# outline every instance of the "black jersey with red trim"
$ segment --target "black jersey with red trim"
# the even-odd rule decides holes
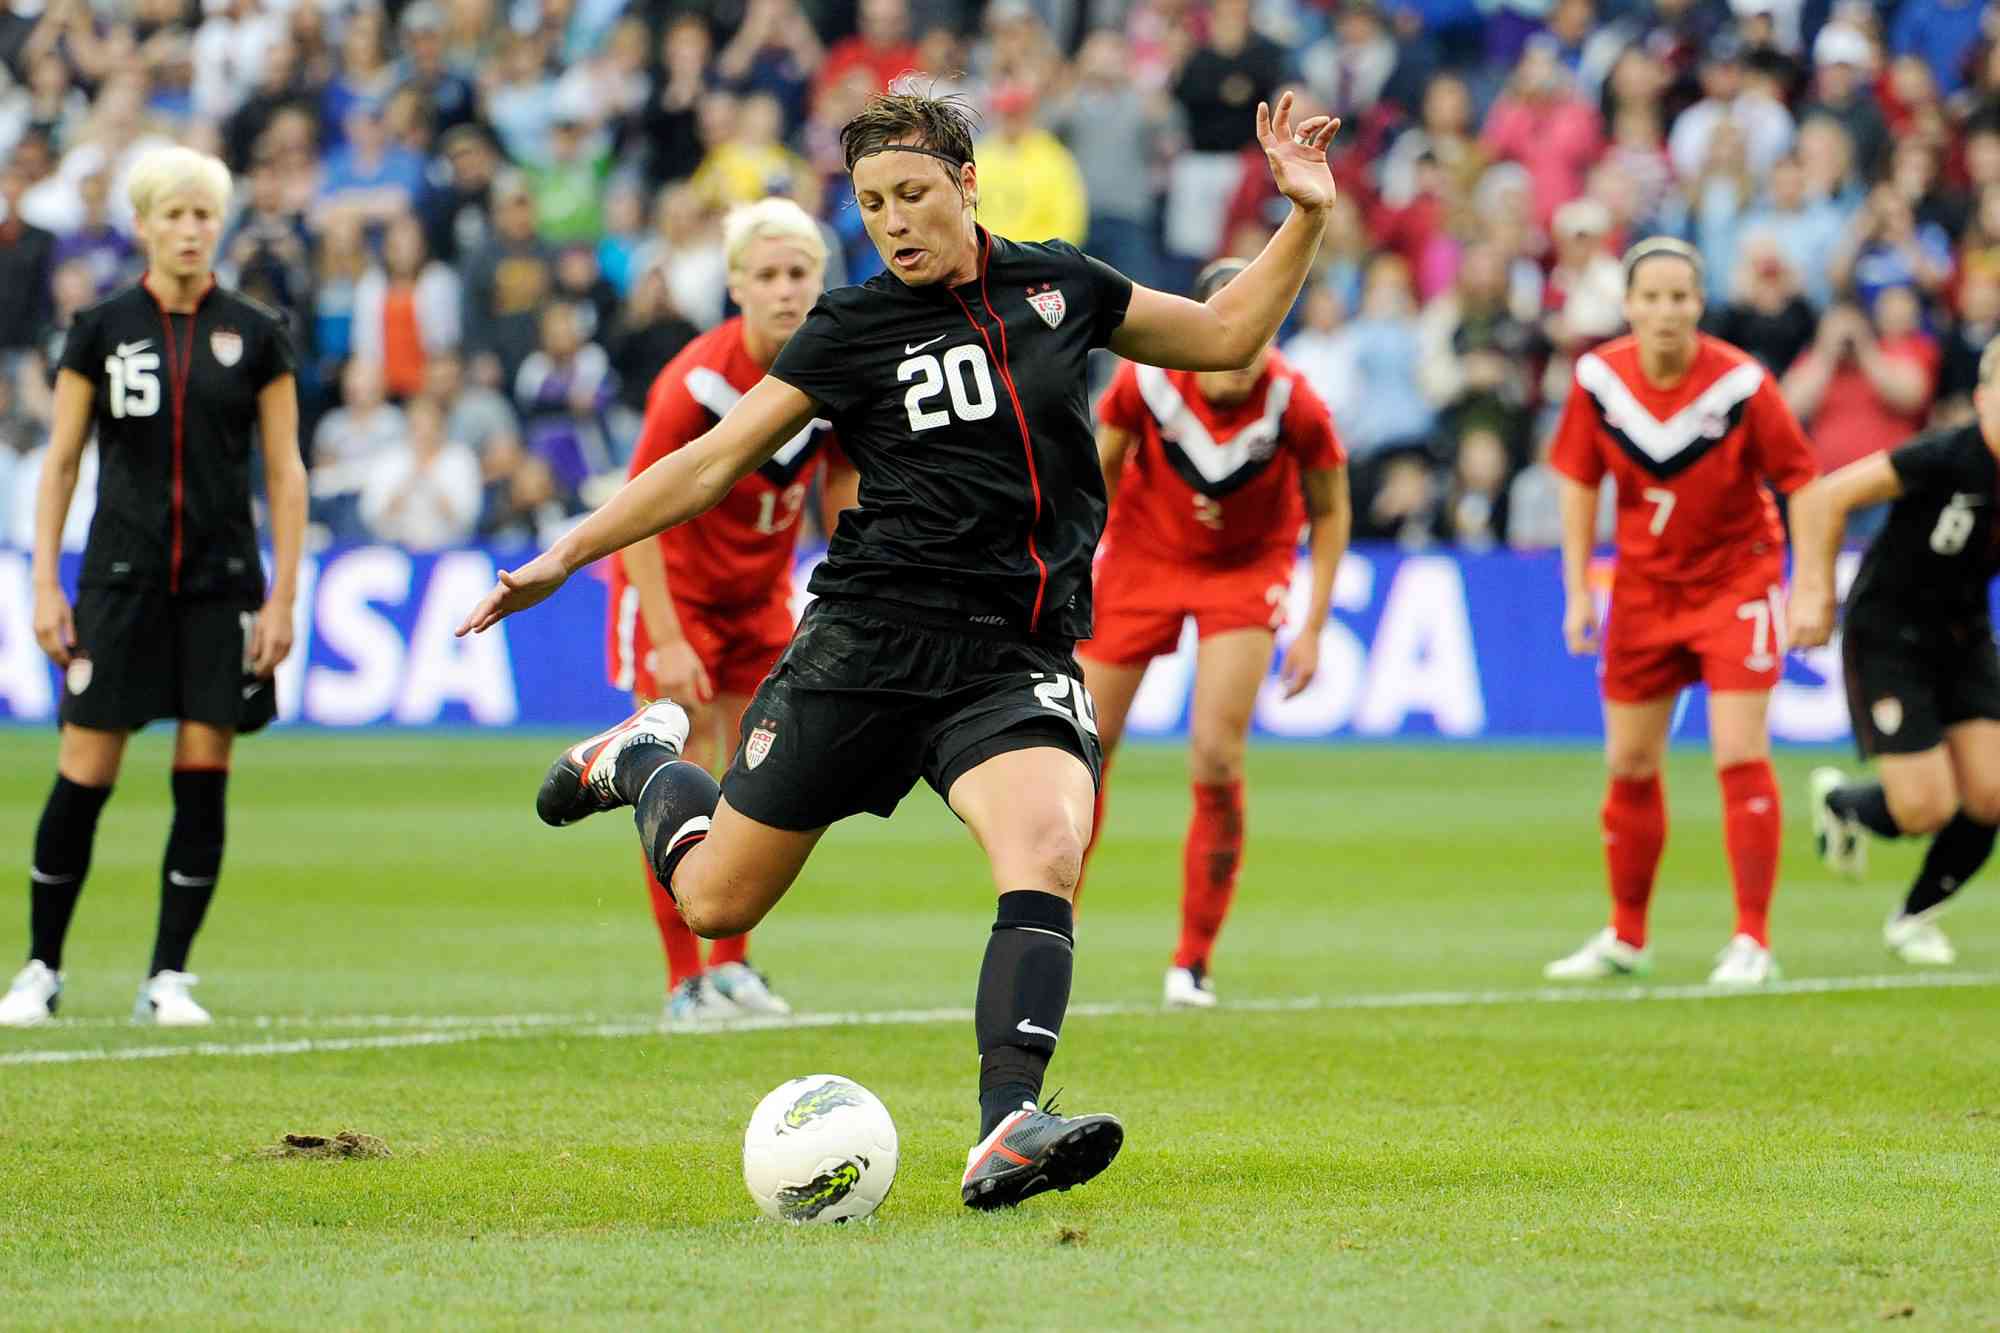
[[[99,493],[79,582],[84,586],[151,588],[192,595],[261,594],[264,588],[251,501],[251,460],[260,392],[278,377],[294,373],[294,356],[282,317],[238,293],[211,284],[192,315],[167,313],[143,280],[79,312],[65,340],[60,367],[86,377],[93,387],[93,423],[99,450]]]
[[[1012,242],[980,230],[980,277],[962,286],[909,286],[891,273],[826,293],[779,355],[769,372],[819,402],[859,475],[859,508],[844,514],[810,586],[815,595],[866,597],[1030,636],[1076,640],[1091,631],[1091,564],[1107,509],[1086,385],[1086,355],[1107,342],[1126,314],[1132,282],[1065,242]]]

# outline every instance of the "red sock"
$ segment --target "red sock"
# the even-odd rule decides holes
[[[667,960],[669,991],[703,970],[698,939],[686,924],[671,896],[659,882],[647,858],[641,853],[652,908]]]
[[[1173,961],[1176,967],[1206,966],[1235,891],[1243,841],[1243,809],[1241,780],[1224,784],[1193,786],[1193,808],[1184,855],[1184,886],[1181,939]]]
[[[1780,792],[1770,762],[1762,759],[1732,765],[1718,773],[1723,798],[1725,842],[1731,869],[1737,912],[1735,931],[1768,948],[1768,915],[1777,875],[1782,835]]]
[[[1641,779],[1611,778],[1601,815],[1612,907],[1612,927],[1619,940],[1638,949],[1645,946],[1648,908],[1666,832],[1666,813],[1660,779],[1657,774]]]
[[[746,933],[712,941],[709,948],[708,967],[713,968],[732,963],[742,963],[747,961],[750,933]]]

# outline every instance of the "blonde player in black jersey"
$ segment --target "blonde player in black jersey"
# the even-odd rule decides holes
[[[88,868],[96,826],[132,732],[161,717],[177,720],[171,780],[175,811],[162,868],[162,900],[153,957],[134,1009],[134,1020],[169,1025],[205,1025],[210,1015],[189,995],[188,952],[214,891],[223,856],[226,779],[234,735],[269,721],[276,708],[271,676],[291,647],[294,591],[305,518],[305,473],[299,456],[293,354],[277,314],[216,284],[210,268],[232,185],[224,164],[189,148],[162,148],[139,160],[129,190],[149,269],[139,282],[80,312],[67,336],[58,372],[51,446],[37,498],[33,569],[37,641],[65,675],[57,779],[38,826],[30,872],[31,957],[0,1003],[0,1026],[24,1026],[48,1019],[60,1001],[64,938]],[[94,430],[101,460],[98,499],[73,608],[58,579],[59,538],[78,477],[79,458]],[[273,582],[265,587],[251,504],[252,448],[261,448],[273,543]]]
[[[547,775],[537,809],[552,824],[630,803],[655,870],[698,935],[727,936],[753,928],[787,890],[828,825],[863,810],[886,816],[920,776],[942,795],[985,851],[1000,899],[975,1001],[982,1127],[960,1187],[966,1205],[987,1209],[1084,1182],[1108,1166],[1124,1136],[1113,1116],[1064,1117],[1036,1104],[1069,999],[1074,924],[1071,904],[1101,764],[1093,710],[1071,648],[1090,629],[1090,560],[1105,519],[1105,497],[1086,393],[1086,355],[1105,346],[1134,361],[1196,371],[1241,368],[1258,355],[1295,300],[1323,234],[1335,191],[1325,152],[1338,124],[1321,116],[1293,126],[1289,97],[1257,113],[1257,134],[1292,213],[1263,252],[1205,304],[1143,288],[1063,242],[1026,243],[994,236],[975,222],[979,182],[967,116],[950,100],[894,95],[871,102],[841,136],[860,214],[889,272],[824,296],[769,370],[714,429],[649,469],[545,554],[503,578],[461,629],[476,632],[547,597],[577,568],[704,511],[815,417],[829,418],[860,478],[858,507],[845,513],[811,585],[818,598],[743,718],[740,751],[721,785],[676,755],[688,725],[679,706],[662,701],[562,754]]]

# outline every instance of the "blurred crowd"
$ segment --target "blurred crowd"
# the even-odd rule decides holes
[[[545,542],[618,482],[655,372],[688,340],[730,313],[719,225],[729,206],[782,193],[823,219],[834,286],[879,272],[841,168],[837,130],[870,93],[893,85],[960,94],[980,113],[981,221],[1003,236],[1071,239],[1144,283],[1182,289],[1211,257],[1256,252],[1285,212],[1253,139],[1254,104],[1286,90],[1345,121],[1332,158],[1342,195],[1315,276],[1280,342],[1329,403],[1354,461],[1358,534],[1406,546],[1545,547],[1558,540],[1556,487],[1543,455],[1576,355],[1621,330],[1622,247],[1654,231],[1688,238],[1707,260],[1708,325],[1771,367],[1830,468],[1966,413],[1979,350],[2000,324],[2000,23],[1979,0],[997,0],[173,0],[14,0],[0,17],[0,542],[27,543],[55,360],[73,313],[139,272],[124,177],[147,146],[177,140],[220,154],[238,175],[239,203],[221,242],[220,277],[287,314],[294,326],[316,541],[381,540],[414,547]],[[88,465],[70,534],[80,541],[93,492]]]

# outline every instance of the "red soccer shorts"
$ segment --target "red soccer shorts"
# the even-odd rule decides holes
[[[677,600],[675,609],[684,635],[703,665],[717,693],[750,697],[772,669],[791,638],[793,623],[787,594],[764,603],[728,608],[712,608]],[[629,615],[623,605],[616,608],[610,628],[609,672],[612,685],[648,699],[657,698],[659,691],[653,675],[652,646],[637,608],[637,593],[628,588],[624,600],[632,605]]]
[[[1244,564],[1218,568],[1190,562],[1174,562],[1143,554],[1106,551],[1094,570],[1094,636],[1076,646],[1076,655],[1111,665],[1136,666],[1176,649],[1186,616],[1195,617],[1199,638],[1247,628],[1275,631],[1284,623],[1288,590],[1296,555],[1288,545]]]
[[[1787,648],[1781,572],[1760,562],[1756,568],[1728,585],[1691,586],[1629,577],[1616,579],[1604,633],[1600,667],[1603,697],[1617,703],[1643,703],[1669,696],[1700,680],[1712,691],[1769,691],[1778,685]]]

